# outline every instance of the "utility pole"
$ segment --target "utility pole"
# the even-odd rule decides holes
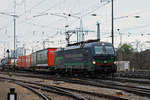
[[[10,16],[14,17],[13,18],[14,26],[13,24],[14,28],[14,65],[13,65],[15,69],[15,61],[16,55],[15,57],[16,54],[16,50],[15,52],[16,48],[16,17],[20,17],[14,14],[10,15],[12,14],[8,14],[4,12],[0,12],[0,14]]]
[[[112,6],[112,43],[114,46],[114,12],[113,8],[114,10],[113,4],[113,0],[111,0],[112,4],[111,2]]]
[[[82,17],[80,17],[80,27],[79,38],[79,42],[84,41],[84,37],[83,28]]]
[[[8,48],[6,52],[8,53],[8,66],[10,69],[10,63],[11,59],[10,58],[10,53],[9,55],[10,52]]]
[[[120,29],[117,29],[118,32],[120,36],[120,44],[119,44],[121,48],[122,42],[122,32],[121,34]]]
[[[97,22],[97,39],[101,40],[100,39],[100,24],[101,23]]]
[[[77,42],[82,42],[80,41],[79,40],[79,35],[78,37],[79,33],[79,32],[83,32],[86,33],[90,32],[94,32],[96,31],[86,30],[81,30],[80,28],[76,28],[78,29],[70,30],[66,31],[66,37],[67,45],[70,44],[70,37],[74,34],[78,35],[77,36]]]
[[[14,20],[14,66],[13,67],[15,71],[16,60],[15,62],[16,56],[16,14],[15,16],[16,12],[15,14],[16,10],[16,0],[14,0],[14,15],[12,15]]]
[[[102,0],[99,2],[104,2],[104,1],[110,2],[111,1],[111,21],[112,19],[111,27],[111,31],[112,43],[114,46],[114,7],[112,6],[114,6],[113,2],[114,0],[103,0],[105,1]]]
[[[9,14],[4,12],[0,12],[0,14],[9,16],[13,17],[14,25],[14,65],[13,65],[15,69],[15,61],[16,55],[15,57],[16,53],[16,50],[15,52],[16,48],[16,17],[20,17],[15,14],[16,5],[16,1],[14,1],[14,14]]]
[[[16,51],[16,18],[14,14],[13,18],[14,16],[14,69],[15,67],[15,63]]]

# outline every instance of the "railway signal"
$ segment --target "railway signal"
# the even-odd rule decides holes
[[[10,88],[10,92],[8,94],[8,100],[17,100],[17,93],[15,92],[15,88]]]

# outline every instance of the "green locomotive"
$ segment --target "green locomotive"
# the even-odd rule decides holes
[[[56,50],[55,62],[56,70],[60,72],[66,73],[73,73],[90,74],[112,74],[116,72],[117,68],[116,64],[115,63],[116,55],[115,50],[112,44],[111,43],[103,42],[99,42],[99,40],[88,40],[90,41],[81,42],[73,44],[68,45],[66,48],[61,48]]]

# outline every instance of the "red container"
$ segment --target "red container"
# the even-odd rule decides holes
[[[18,67],[21,68],[26,68],[31,67],[31,55],[26,55],[28,56],[22,56],[18,57]]]
[[[54,67],[55,63],[55,54],[56,48],[48,48],[48,66],[53,67]]]
[[[31,67],[31,55],[27,55],[26,58],[25,66],[26,65],[25,67]]]
[[[19,67],[24,67],[25,65],[25,60],[26,62],[25,56],[19,56],[18,61],[18,67],[21,68]]]
[[[19,56],[17,60],[17,66],[20,67],[21,65],[21,57],[23,56]]]

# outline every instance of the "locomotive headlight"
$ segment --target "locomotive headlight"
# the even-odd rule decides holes
[[[96,64],[96,61],[91,62],[94,64]]]

